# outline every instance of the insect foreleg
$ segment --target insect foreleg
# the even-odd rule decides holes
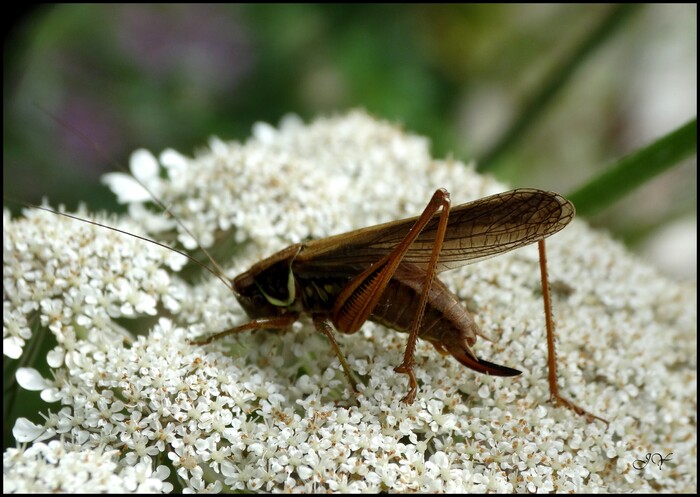
[[[229,335],[250,331],[261,329],[285,329],[292,325],[298,318],[298,314],[292,313],[283,316],[267,317],[254,319],[242,325],[225,330],[208,337],[202,340],[190,341],[191,345],[206,345]]]

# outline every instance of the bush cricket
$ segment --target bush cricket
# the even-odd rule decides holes
[[[450,354],[463,365],[477,372],[497,376],[517,376],[520,371],[478,358],[472,349],[478,335],[488,340],[456,296],[436,277],[437,273],[475,262],[538,242],[547,335],[550,400],[583,416],[588,420],[607,421],[590,413],[559,394],[557,380],[553,321],[547,273],[544,239],[565,227],[574,216],[574,206],[559,194],[535,189],[517,189],[493,195],[451,208],[450,194],[444,189],[438,189],[420,216],[364,228],[330,237],[294,244],[253,265],[250,269],[231,280],[226,279],[213,258],[201,247],[216,269],[211,268],[185,253],[181,253],[215,275],[228,286],[251,320],[246,323],[190,343],[194,345],[205,345],[232,334],[261,329],[287,329],[303,314],[310,315],[317,330],[327,337],[354,392],[359,393],[353,373],[334,337],[333,329],[348,334],[356,333],[367,319],[409,334],[402,363],[394,371],[408,376],[409,388],[402,401],[409,404],[414,401],[418,387],[414,371],[414,354],[417,338],[429,341],[441,355]],[[161,202],[153,199],[169,214]]]

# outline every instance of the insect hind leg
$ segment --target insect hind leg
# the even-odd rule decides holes
[[[414,315],[402,363],[394,369],[397,373],[409,375],[409,391],[401,400],[409,405],[413,403],[417,390],[417,383],[414,370],[414,360],[415,350],[420,328],[425,311],[431,286],[435,277],[437,264],[447,227],[451,203],[449,192],[444,189],[438,189],[433,196],[423,212],[402,243],[404,247],[403,254],[397,250],[396,258],[401,259],[419,232],[423,230],[434,214],[440,210],[440,216],[430,260],[427,268],[418,306]]]
[[[539,239],[538,243],[544,307],[547,336],[548,354],[548,376],[550,391],[550,401],[559,406],[564,407],[574,412],[579,415],[584,416],[589,423],[595,420],[601,421],[607,425],[610,425],[608,421],[587,411],[560,394],[558,386],[555,341],[554,325],[552,312],[551,297],[547,273],[547,264],[545,242]]]

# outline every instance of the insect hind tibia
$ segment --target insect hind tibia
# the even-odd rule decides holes
[[[413,371],[415,350],[418,334],[425,310],[430,289],[435,277],[437,264],[447,227],[451,202],[449,192],[441,188],[436,191],[404,242],[409,246],[418,235],[425,227],[428,222],[437,211],[441,208],[440,218],[430,259],[417,310],[414,316],[409,335],[402,364],[395,368],[395,371],[409,376],[409,391],[402,401],[408,404],[413,403],[417,389],[417,383],[414,370]]]
[[[550,400],[557,405],[564,407],[576,413],[585,417],[590,422],[596,419],[601,421],[608,425],[608,421],[600,417],[594,415],[559,394],[557,374],[556,352],[555,345],[554,325],[552,312],[551,297],[548,280],[546,252],[544,239],[538,241],[538,246],[543,297],[548,349],[548,377],[550,392]]]

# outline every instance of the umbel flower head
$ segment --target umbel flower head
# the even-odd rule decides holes
[[[368,322],[357,335],[336,337],[360,383],[361,396],[354,396],[327,341],[305,317],[286,332],[257,331],[197,347],[189,342],[248,320],[227,287],[174,252],[125,235],[31,208],[16,220],[4,213],[4,352],[15,368],[19,387],[39,391],[47,404],[42,421],[14,420],[14,437],[28,447],[4,452],[5,491],[171,491],[175,491],[402,492],[571,492],[696,491],[696,288],[662,278],[607,237],[576,220],[547,242],[558,336],[560,388],[582,406],[610,421],[609,427],[548,403],[547,354],[536,248],[531,246],[441,275],[440,279],[456,293],[494,342],[478,341],[478,356],[524,371],[518,378],[497,378],[477,374],[419,341],[416,353],[417,399],[411,406],[399,402],[407,390],[406,377],[393,372],[401,360],[407,336]],[[259,123],[247,143],[210,142],[209,148],[190,159],[168,149],[157,159],[145,150],[134,153],[130,165],[135,176],[169,208],[172,217],[154,208],[142,186],[125,174],[108,175],[106,182],[129,207],[128,215],[96,221],[172,244],[203,258],[185,227],[212,253],[230,278],[289,244],[418,214],[437,187],[450,189],[455,205],[508,189],[457,161],[431,159],[427,141],[359,111],[306,124],[288,117],[277,128]],[[50,368],[48,378],[39,374],[33,358],[39,342],[55,344],[41,361]],[[664,464],[635,469],[633,462],[655,452],[674,455]],[[82,460],[80,478],[67,478],[64,464]],[[115,476],[105,489],[105,470]]]

